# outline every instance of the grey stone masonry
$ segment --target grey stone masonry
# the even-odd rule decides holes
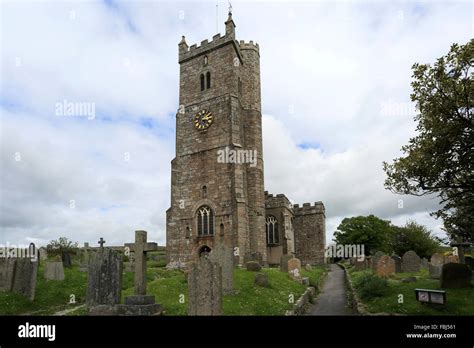
[[[221,268],[218,264],[213,262],[206,256],[201,256],[199,260],[191,265],[188,277],[189,301],[188,306],[188,315],[204,315],[209,316],[222,314],[222,283]]]

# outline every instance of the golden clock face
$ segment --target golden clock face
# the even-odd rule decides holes
[[[200,110],[195,116],[194,120],[194,124],[197,129],[202,130],[206,129],[212,124],[213,120],[213,116],[211,112],[207,110]]]

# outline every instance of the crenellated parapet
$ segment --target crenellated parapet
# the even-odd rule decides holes
[[[253,50],[259,53],[259,47],[258,43],[254,43],[251,39],[247,44],[244,40],[240,40],[239,42],[239,46],[241,50]]]
[[[291,210],[292,206],[292,205],[288,198],[283,194],[277,194],[275,197],[273,194],[269,194],[268,191],[265,191],[265,208],[275,208],[286,207]]]
[[[301,206],[298,204],[294,204],[293,207],[293,211],[295,216],[301,215],[318,214],[325,214],[325,209],[324,204],[320,201],[314,203],[314,206],[310,203],[305,203]]]
[[[219,32],[218,34],[214,35],[211,41],[207,40],[208,39],[201,41],[200,45],[194,44],[189,47],[186,42],[184,36],[179,45],[179,63],[187,61],[197,56],[202,55],[216,49],[228,44],[233,44],[240,58],[241,58],[240,51],[240,45],[231,36],[227,35],[222,36]]]

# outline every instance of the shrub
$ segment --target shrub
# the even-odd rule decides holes
[[[364,299],[375,297],[380,297],[386,294],[389,288],[388,281],[375,275],[371,273],[365,273],[354,281],[354,285],[356,288],[361,298]]]

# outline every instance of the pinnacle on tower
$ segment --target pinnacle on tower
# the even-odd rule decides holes
[[[178,46],[179,46],[179,54],[180,54],[184,53],[188,51],[188,46],[185,39],[185,36],[183,35],[181,40]]]
[[[233,39],[235,39],[235,24],[232,18],[232,8],[230,5],[229,9],[227,21],[225,23],[225,32],[226,36],[229,36]]]

